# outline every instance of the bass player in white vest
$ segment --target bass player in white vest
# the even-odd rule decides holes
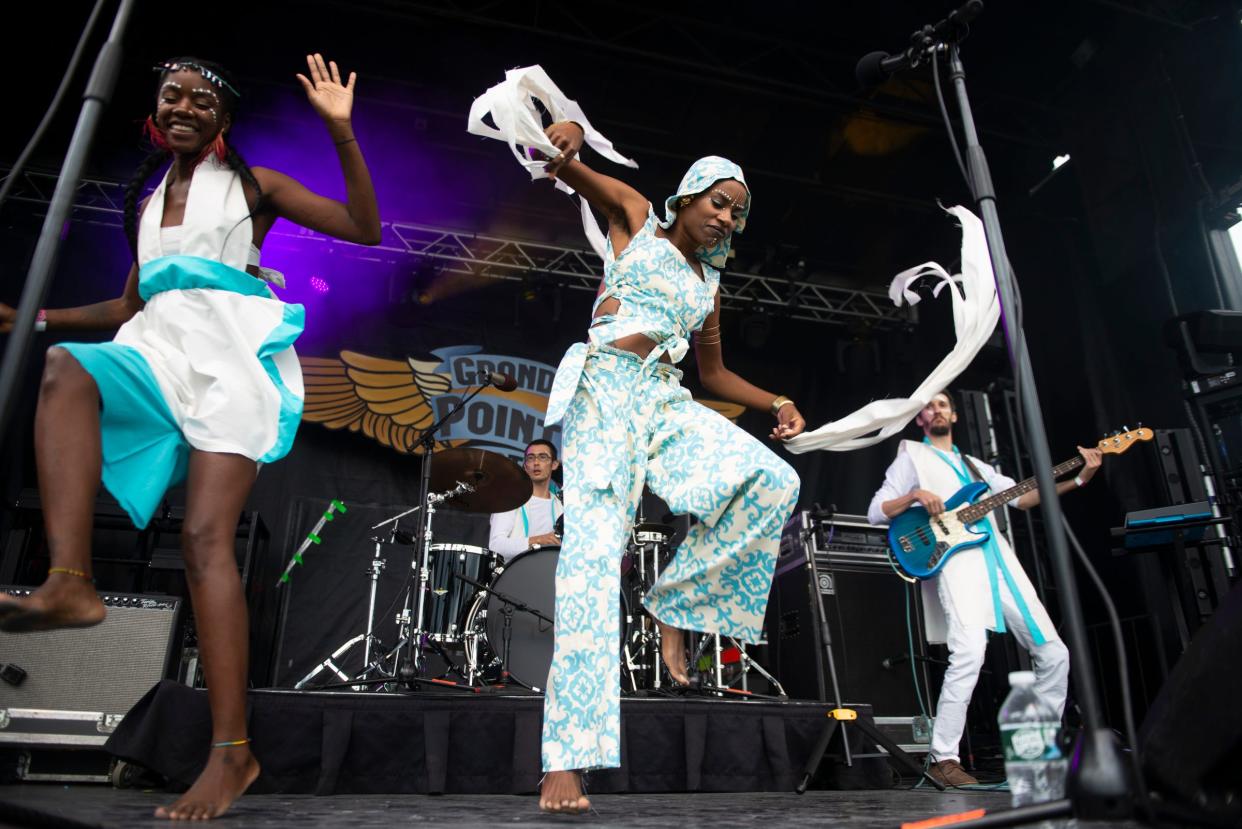
[[[925,625],[929,643],[948,643],[949,661],[938,702],[931,743],[931,774],[948,786],[975,785],[978,781],[962,767],[957,749],[965,726],[967,709],[985,656],[988,631],[1011,631],[1030,654],[1036,676],[1035,692],[1060,716],[1065,704],[1070,658],[1032,584],[1009,545],[988,518],[987,522],[992,541],[953,553],[937,576],[922,583]],[[1015,482],[979,459],[962,455],[953,443],[952,428],[958,418],[950,395],[946,390],[935,395],[914,421],[924,432],[923,442],[903,440],[882,484],[871,500],[867,519],[876,525],[898,516],[917,502],[933,516],[944,511],[946,502],[963,486],[981,480],[995,494],[1014,486]],[[1096,474],[1102,460],[1099,449],[1078,447],[1085,463],[1077,477],[1057,483],[1058,495],[1085,485]],[[1040,503],[1037,489],[1008,503],[1028,510]]]

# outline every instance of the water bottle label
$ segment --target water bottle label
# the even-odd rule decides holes
[[[1061,759],[1062,755],[1056,740],[1058,725],[1051,723],[1027,723],[1004,724],[1000,726],[1002,746],[1006,760],[1028,761]]]

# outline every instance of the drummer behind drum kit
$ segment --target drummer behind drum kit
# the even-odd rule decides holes
[[[374,555],[367,571],[370,584],[366,630],[343,643],[296,684],[295,688],[306,688],[325,671],[333,680],[332,687],[392,689],[421,684],[466,688],[518,686],[537,692],[543,691],[554,652],[555,575],[560,549],[546,546],[521,553],[507,562],[488,549],[473,545],[433,541],[432,525],[437,506],[446,502],[458,510],[489,515],[519,508],[531,498],[532,486],[524,471],[504,456],[476,448],[454,448],[435,453],[422,504],[374,525]],[[639,521],[634,527],[621,564],[620,615],[621,686],[624,693],[663,689],[671,685],[661,661],[659,630],[655,620],[641,609],[641,600],[671,558],[672,526]],[[377,587],[386,564],[381,552],[396,542],[414,549],[397,625],[397,642],[384,644],[375,634]],[[701,638],[695,658],[714,655],[714,686],[725,691],[731,680],[724,675],[723,643],[711,636]],[[749,669],[762,673],[783,696],[783,688],[735,644],[729,652],[740,652],[742,689]],[[399,520],[421,510],[421,539],[398,530]],[[363,644],[362,672],[351,675],[343,666],[346,655]]]

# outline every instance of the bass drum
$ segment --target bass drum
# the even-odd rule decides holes
[[[497,594],[537,611],[550,619],[555,619],[555,576],[560,550],[555,546],[521,553],[499,569],[487,592],[476,596],[464,624],[466,632],[466,663],[471,681],[481,678],[485,682],[501,681],[504,661],[506,604]],[[519,683],[541,691],[545,690],[553,654],[555,631],[553,625],[525,611],[514,608],[511,612],[508,669],[511,677]],[[620,611],[620,642],[624,644],[631,617],[627,596],[622,591],[619,595]]]

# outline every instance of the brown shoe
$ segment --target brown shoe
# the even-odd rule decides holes
[[[927,772],[936,780],[946,786],[953,787],[972,785],[978,785],[978,780],[968,773],[957,760],[949,759],[930,764]]]

